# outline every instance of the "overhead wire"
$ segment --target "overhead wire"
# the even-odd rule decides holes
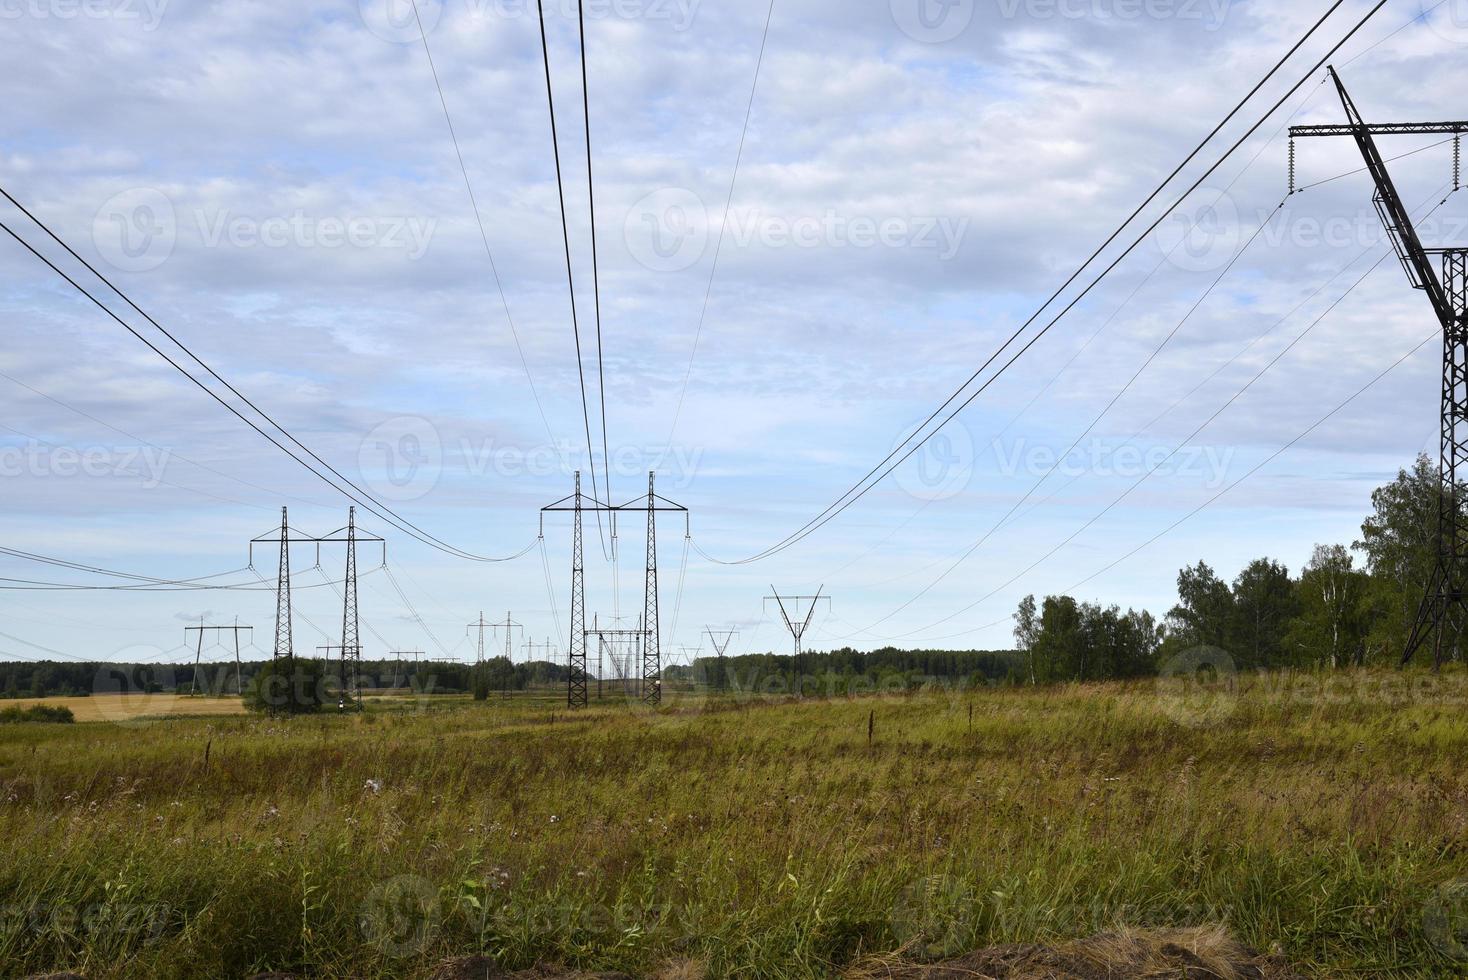
[[[741,162],[766,49],[775,1],[770,0],[739,140],[709,275],[695,331],[688,362],[665,445],[671,449],[684,404],[709,306],[713,285],[716,277]]]
[[[471,179],[468,172],[452,118],[428,41],[416,0],[412,0],[412,7],[425,54],[440,102],[462,176],[487,259],[515,346],[533,399],[551,444],[556,442],[531,372],[495,261]]]
[[[586,389],[585,368],[581,342],[566,203],[549,56],[549,51],[543,0],[537,0],[541,43],[560,212],[560,219],[581,399],[582,410],[594,499],[601,500],[596,470],[595,445],[591,431],[591,417]],[[606,539],[601,517],[601,510],[596,509],[598,532],[604,557],[608,556]]]
[[[347,490],[286,446],[126,321],[89,290],[18,233],[6,222],[0,220],[0,228],[25,249],[202,391],[336,491],[406,534],[438,550],[466,560],[489,563],[510,560],[475,555],[442,541],[403,518],[344,476],[241,393],[142,309],[1,186],[0,193],[43,231],[209,374],[281,434],[352,490]]]
[[[714,559],[718,564],[733,565],[747,564],[766,559],[804,539],[852,505],[913,454],[1000,377],[1144,241],[1179,205],[1227,161],[1243,144],[1387,3],[1380,0],[1255,122],[1243,135],[1101,272],[986,381],[952,410],[935,428],[918,438],[921,433],[951,405],[997,360],[1091,264],[1171,182],[1309,39],[1344,1],[1337,0],[1332,6],[1151,194],[1001,346],[911,434],[831,505],[792,534],[755,555],[732,561]]]

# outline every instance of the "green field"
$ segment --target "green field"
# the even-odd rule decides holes
[[[1006,942],[1059,942],[1113,930],[1219,925],[1253,949],[1280,954],[1303,976],[1451,977],[1468,973],[1468,677],[1375,672],[1263,677],[1186,696],[1153,683],[934,691],[831,700],[677,694],[654,713],[615,700],[575,714],[546,700],[381,700],[362,715],[278,719],[225,716],[0,728],[0,827],[8,855],[0,865],[0,958],[6,976],[69,968],[88,976],[239,977],[268,968],[317,977],[428,976],[448,958],[482,953],[507,971],[550,963],[643,976],[830,976],[904,959],[933,961]]]

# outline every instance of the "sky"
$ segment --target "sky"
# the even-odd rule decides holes
[[[1436,443],[1439,358],[1431,309],[1392,256],[1349,140],[1301,140],[1297,194],[1288,196],[1288,124],[1341,122],[1341,103],[1314,65],[1372,5],[1348,0],[1093,267],[1139,245],[1001,374],[1016,344],[979,377],[992,383],[874,490],[795,546],[747,564],[836,501],[989,359],[1330,6],[1195,0],[586,0],[585,35],[596,245],[594,276],[577,6],[550,0],[545,15],[575,302],[574,325],[538,18],[528,0],[417,0],[306,1],[0,0],[1,186],[211,369],[372,498],[457,551],[509,561],[471,561],[426,545],[364,511],[359,557],[365,657],[401,650],[472,660],[478,619],[510,619],[516,660],[529,640],[566,650],[572,569],[570,515],[539,510],[571,493],[575,472],[604,499],[622,505],[656,490],[689,511],[659,518],[660,626],[666,660],[710,650],[705,628],[738,631],[734,653],[790,649],[770,594],[823,595],[805,647],[1008,649],[1016,603],[1033,592],[1167,613],[1179,568],[1204,559],[1227,578],[1263,555],[1299,571],[1316,543],[1356,541],[1374,489]],[[249,623],[256,657],[272,649],[278,547],[248,542],[278,532],[283,505],[300,535],[325,536],[346,524],[350,501],[234,416],[15,241],[0,235],[0,546],[140,575],[254,587],[184,591],[18,589],[26,583],[115,586],[124,580],[0,557],[0,655],[13,659],[186,660],[185,625]],[[1332,59],[1369,121],[1454,120],[1468,41],[1468,3],[1392,0]],[[1465,244],[1468,195],[1452,194],[1452,145],[1435,136],[1381,140],[1427,246]],[[621,513],[612,555],[610,517],[586,520],[586,612],[628,626],[643,609],[646,515]],[[291,552],[296,652],[341,642],[342,545],[297,545]],[[0,219],[165,352],[179,350],[7,201]],[[1181,194],[1308,72],[1307,81],[1191,195]],[[1091,280],[1083,278],[1020,338],[1028,341]]]

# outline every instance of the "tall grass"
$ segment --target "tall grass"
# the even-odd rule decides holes
[[[9,726],[0,733],[0,828],[9,854],[0,865],[0,961],[6,974],[69,968],[90,976],[233,977],[271,968],[327,977],[422,976],[445,957],[481,952],[508,970],[545,962],[650,975],[668,962],[697,963],[711,975],[827,976],[873,952],[936,958],[999,942],[1061,940],[1115,927],[1223,924],[1256,949],[1280,951],[1307,974],[1442,977],[1468,970],[1450,930],[1468,879],[1468,728],[1457,682],[1411,688],[1363,673],[1345,690],[1282,690],[1280,678],[1248,681],[1202,724],[1149,683],[928,693],[847,700],[694,700],[655,712],[496,701],[343,717],[171,719],[137,723]]]

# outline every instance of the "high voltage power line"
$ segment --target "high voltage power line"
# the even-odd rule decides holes
[[[0,194],[189,358],[282,436],[325,469],[326,473],[292,450],[120,316],[75,278],[63,270],[5,222],[0,220],[0,227],[14,240],[202,391],[336,491],[406,534],[433,548],[463,559],[480,562],[497,562],[513,560],[475,555],[442,541],[408,521],[334,468],[229,382],[159,323],[6,190],[0,186]]]
[[[770,0],[757,58],[727,195],[708,279],[690,351],[688,364],[681,385],[666,443],[667,447],[672,447],[674,436],[680,419],[710,302],[711,293],[717,272],[741,162],[769,34],[775,4],[775,0]]]
[[[1170,206],[1000,368],[925,435],[918,436],[952,405],[1091,265],[1159,195],[1321,27],[1345,0],[1336,0],[1323,16],[1309,29],[1229,113],[1159,185],[1016,331],[998,347],[973,374],[903,441],[834,502],[792,534],[752,556],[731,561],[716,559],[699,549],[706,559],[727,565],[747,564],[767,559],[809,536],[856,502],[922,446],[989,387],[1134,251],[1172,212],[1222,166],[1260,127],[1385,6],[1387,0],[1379,1],[1297,81],[1259,119]]]
[[[548,421],[523,348],[496,264],[471,180],[468,173],[452,119],[416,2],[411,0],[415,20],[451,139],[489,266],[529,388],[549,439],[554,443],[555,438]]]
[[[1149,466],[1145,472],[1119,495],[1064,539],[1005,582],[974,602],[940,619],[919,628],[881,639],[890,640],[902,638],[940,626],[997,595],[1058,553],[1128,497],[1247,392],[1307,336],[1383,263],[1386,254],[1379,258],[1339,297],[1334,301],[1218,408],[1184,438],[1161,460]],[[968,553],[915,596],[892,613],[872,625],[877,625],[909,606],[932,589],[974,550]],[[1341,409],[1344,403],[1288,444],[1292,446]],[[975,549],[997,530],[997,524],[975,545]],[[1435,212],[1445,198],[1427,214]],[[1367,389],[1361,388],[1351,400]],[[1015,511],[1013,507],[1006,518]],[[869,627],[859,630],[866,632]]]
[[[601,499],[597,480],[594,444],[591,432],[591,418],[586,390],[584,363],[580,335],[564,186],[553,92],[543,0],[537,0],[538,15],[558,195],[565,262],[581,399],[581,404],[594,499]],[[604,556],[609,556],[600,514],[596,517]],[[610,460],[604,460],[605,465],[610,466]]]

